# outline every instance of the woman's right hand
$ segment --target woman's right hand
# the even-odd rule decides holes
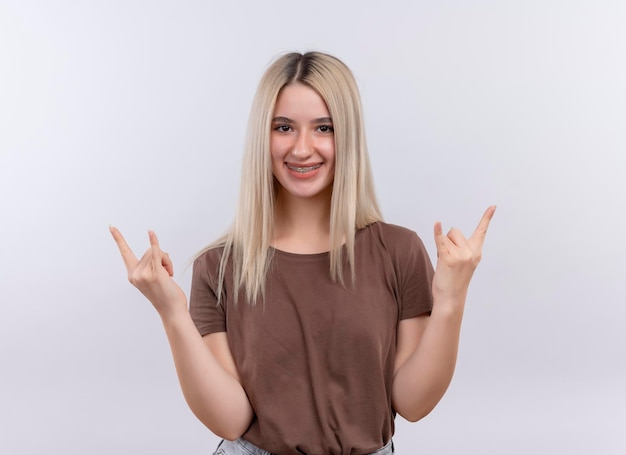
[[[128,273],[128,279],[154,306],[162,318],[166,318],[181,310],[187,311],[187,301],[184,292],[173,280],[173,265],[168,254],[161,250],[156,235],[153,231],[149,231],[150,248],[144,254],[140,260],[133,253],[119,230],[114,227],[110,227],[110,231],[119,249]]]
[[[160,314],[172,352],[182,390],[189,407],[204,425],[220,437],[233,440],[239,438],[251,424],[254,413],[247,395],[240,382],[225,332],[215,333],[202,338],[192,320],[187,307],[187,300],[183,290],[173,281],[173,267],[169,256],[160,249],[157,237],[153,231],[149,231],[150,247],[139,261],[117,228],[111,227],[110,231],[118,246],[128,273],[128,280],[149,299]]]

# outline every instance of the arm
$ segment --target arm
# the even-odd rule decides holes
[[[153,304],[160,316],[168,338],[182,391],[190,408],[203,424],[220,437],[227,439],[237,439],[248,427],[253,416],[253,411],[236,371],[225,333],[216,333],[202,338],[194,325],[188,310],[186,298],[182,290],[172,279],[173,267],[168,255],[161,251],[155,234],[150,232],[150,247],[140,261],[136,258],[117,229],[111,227],[111,232],[118,245],[128,272],[129,281],[141,291]]]
[[[234,440],[241,436],[249,426],[253,416],[251,405],[237,375],[225,332],[208,335],[202,338],[198,332],[188,312],[163,320],[163,322],[173,356],[180,385],[187,404],[198,419],[216,435],[229,440]]]
[[[444,395],[451,381],[455,367],[457,355],[461,322],[460,315],[453,316],[440,313],[436,309],[439,302],[435,301],[432,316],[424,316],[400,321],[398,328],[398,354],[403,353],[404,363],[399,363],[399,354],[392,388],[392,401],[395,410],[406,419],[414,422],[428,415]]]
[[[392,402],[395,410],[409,421],[416,421],[424,417],[433,409],[443,396],[451,381],[456,363],[461,325],[468,286],[474,271],[480,260],[482,248],[489,223],[495,211],[495,207],[490,207],[486,211],[473,235],[467,240],[458,229],[451,229],[447,235],[443,235],[440,222],[435,224],[435,237],[438,258],[433,283],[433,309],[431,315],[400,321],[398,328],[398,342],[394,379],[392,387]]]

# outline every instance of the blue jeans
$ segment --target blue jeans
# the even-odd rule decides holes
[[[243,439],[240,438],[234,441],[222,440],[217,449],[213,455],[275,455],[262,449]],[[393,442],[390,440],[385,446],[369,455],[390,455],[394,453]]]

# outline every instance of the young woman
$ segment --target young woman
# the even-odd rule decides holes
[[[433,228],[438,260],[434,271],[421,240],[412,231],[383,222],[376,202],[367,152],[359,94],[352,74],[340,60],[322,53],[289,54],[277,59],[264,74],[252,106],[245,152],[239,207],[235,220],[227,235],[208,248],[195,260],[189,309],[184,292],[174,283],[172,263],[150,231],[150,247],[139,261],[116,228],[110,228],[127,268],[129,280],[152,302],[162,319],[172,350],[181,387],[192,412],[213,432],[224,439],[215,454],[391,454],[395,413],[415,422],[429,413],[445,393],[454,371],[466,294],[495,207],[488,208],[471,237],[467,238],[456,228],[444,234],[438,221]]]

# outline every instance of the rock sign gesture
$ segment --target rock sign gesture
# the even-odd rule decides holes
[[[152,231],[148,231],[150,247],[139,260],[135,256],[119,230],[114,227],[110,227],[110,231],[118,247],[127,270],[129,280],[153,305],[162,317],[166,316],[178,309],[186,309],[186,297],[183,291],[173,280],[173,265],[168,254],[161,251],[156,234]]]
[[[474,271],[481,259],[482,249],[489,224],[497,207],[491,205],[485,212],[473,234],[467,239],[458,228],[451,228],[446,235],[443,234],[441,222],[436,222],[434,226],[434,238],[437,250],[437,263],[433,280],[433,296],[447,304],[456,302],[462,306]],[[113,226],[109,228],[118,247],[127,270],[129,280],[153,305],[163,318],[178,310],[187,308],[186,297],[183,291],[173,280],[173,265],[168,254],[161,250],[156,234],[149,230],[150,247],[139,260],[135,256],[119,230]]]
[[[434,226],[434,236],[437,252],[437,263],[433,280],[433,295],[437,298],[441,298],[445,301],[451,300],[464,302],[468,287],[474,271],[480,261],[484,242],[489,224],[496,210],[496,206],[490,206],[485,212],[473,233],[469,238],[465,238],[461,231],[456,228],[451,228],[447,234],[443,234],[441,222],[436,222]]]

